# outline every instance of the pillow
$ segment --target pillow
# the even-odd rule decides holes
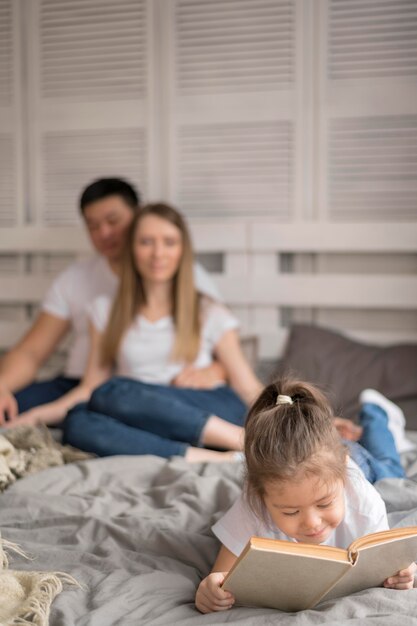
[[[417,344],[400,344],[384,347],[359,343],[333,331],[315,326],[294,325],[290,332],[279,371],[280,374],[290,374],[317,384],[326,392],[332,402],[335,414],[353,419],[357,419],[359,408],[358,395],[364,388],[374,388],[400,406],[404,412],[407,422],[407,429],[417,429]]]

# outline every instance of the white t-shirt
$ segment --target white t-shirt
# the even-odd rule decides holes
[[[112,271],[107,261],[98,254],[87,259],[81,260],[73,263],[56,278],[49,289],[42,303],[42,310],[55,316],[70,321],[74,336],[69,352],[65,373],[67,377],[82,378],[87,362],[89,350],[89,339],[87,307],[99,296],[103,294],[113,299],[118,285],[118,278]],[[216,300],[221,301],[220,295],[213,281],[208,274],[199,264],[195,264],[194,269],[197,290],[211,297]]]
[[[141,315],[137,315],[133,323],[124,336],[122,340],[116,364],[116,371],[118,375],[153,384],[169,384],[174,377],[178,375],[184,367],[184,363],[172,361],[171,356],[175,338],[175,328],[173,319],[170,315],[160,319],[155,322],[151,322]],[[239,324],[237,320],[225,306],[203,297],[201,301],[201,321],[202,321],[200,350],[193,365],[199,369],[212,364],[214,348],[224,333],[228,330],[237,328]],[[89,309],[92,322],[99,332],[103,332],[107,324],[113,299],[105,296],[101,296],[95,300]]]
[[[378,492],[365,478],[362,472],[353,460],[349,458],[345,488],[345,516],[341,523],[322,544],[346,549],[356,539],[367,534],[389,529],[385,504]],[[296,541],[282,532],[275,526],[267,512],[265,514],[265,520],[261,519],[249,509],[245,496],[242,494],[234,504],[218,522],[212,527],[212,531],[227,549],[238,557],[250,538],[254,536],[291,541]]]

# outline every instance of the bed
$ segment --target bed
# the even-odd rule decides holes
[[[372,589],[341,599],[322,603],[316,609],[294,614],[287,614],[268,609],[234,608],[230,611],[203,616],[194,609],[194,593],[200,579],[208,573],[217,553],[218,545],[209,528],[237,497],[242,486],[243,468],[241,463],[188,465],[180,457],[168,461],[153,457],[115,457],[104,459],[95,459],[46,470],[17,482],[0,496],[0,527],[3,537],[19,544],[36,559],[28,563],[18,556],[13,557],[12,566],[16,569],[60,570],[71,574],[84,586],[80,589],[68,588],[53,602],[50,622],[52,626],[180,625],[239,624],[309,626],[315,624],[397,626],[417,624],[417,589],[404,592],[382,589]],[[376,486],[386,502],[391,526],[417,525],[417,450],[402,455],[408,478],[379,481]],[[316,372],[320,370],[314,340],[306,341],[307,329],[301,326],[289,342],[284,367],[303,375],[302,367],[308,367],[309,344],[314,347]],[[412,415],[412,389],[404,389],[402,398]],[[302,346],[305,361],[296,367],[296,346]],[[413,354],[417,347],[410,345],[411,355],[406,367],[414,367]],[[407,375],[416,384],[417,367]],[[410,419],[411,431],[417,430],[417,425]],[[417,432],[411,432],[409,436],[417,442]],[[388,385],[386,364],[382,369]]]

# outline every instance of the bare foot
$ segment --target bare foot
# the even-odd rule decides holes
[[[235,450],[239,451],[243,449],[244,439],[244,428],[233,424],[222,419],[216,416],[212,415],[207,421],[202,432],[201,437],[202,443],[206,446],[223,448],[229,450]]]

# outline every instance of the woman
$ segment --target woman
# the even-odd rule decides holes
[[[113,454],[155,454],[166,457],[182,454],[188,461],[223,460],[233,455],[216,450],[241,450],[243,445],[243,422],[247,405],[263,389],[243,355],[236,330],[237,321],[226,308],[196,293],[193,281],[193,254],[189,234],[184,220],[176,210],[165,204],[153,204],[143,208],[133,222],[123,265],[119,289],[113,304],[106,295],[99,298],[91,306],[91,350],[88,367],[80,385],[58,400],[38,407],[22,415],[18,423],[58,422],[69,412],[64,424],[64,441],[102,456]],[[212,363],[213,355],[224,366],[231,387],[224,385],[209,390],[181,389],[170,385],[184,370],[184,366],[203,368]],[[122,378],[110,378],[114,372]]]

